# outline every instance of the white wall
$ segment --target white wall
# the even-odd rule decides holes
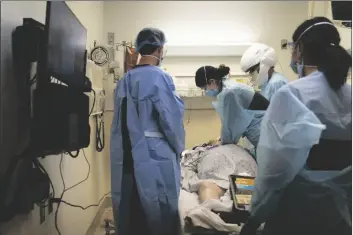
[[[137,34],[143,27],[150,26],[158,27],[164,31],[170,44],[193,43],[260,42],[268,44],[276,49],[285,75],[291,79],[296,79],[289,67],[290,57],[290,51],[280,51],[280,39],[290,39],[297,25],[307,18],[308,2],[280,1],[233,1],[173,1],[169,2],[157,1],[113,1],[104,3],[104,35],[106,40],[106,32],[115,32],[116,42],[124,40],[129,41],[134,40]],[[230,66],[233,72],[240,71],[239,64],[240,58],[231,57],[215,58],[168,58],[164,60],[164,65],[171,74],[181,73],[194,74],[199,67],[206,64],[217,66],[222,63]],[[281,65],[277,69],[282,72]]]
[[[96,39],[98,43],[103,41],[104,37],[103,30],[103,9],[104,1],[66,1],[66,2],[83,24],[88,29],[87,34],[87,49],[93,49],[94,41]]]
[[[16,121],[16,112],[13,106],[9,105],[11,101],[16,99],[15,86],[11,79],[13,79],[11,47],[11,33],[14,28],[22,23],[22,17],[30,17],[44,24],[46,3],[43,1],[1,1],[1,92],[7,92],[6,101],[2,100],[2,110],[7,115],[2,126],[7,126],[15,129],[16,122],[10,122],[11,119]],[[89,179],[83,184],[65,194],[64,200],[84,206],[97,203],[104,194],[110,191],[109,141],[106,145],[105,151],[101,153],[95,152],[94,142],[95,126],[92,118],[91,120],[91,145],[85,151],[88,159],[91,165],[91,173]],[[37,207],[28,215],[23,215],[17,217],[8,223],[1,226],[0,234],[5,235],[23,235],[34,234],[39,235],[56,234],[54,227],[54,213],[46,216],[46,220],[41,226],[39,220],[39,211]],[[92,47],[94,40],[102,41],[103,32],[103,2],[97,1],[91,2],[68,2],[69,6],[78,17],[88,30],[88,48]],[[98,208],[94,208],[84,211],[63,205],[61,204],[59,214],[59,227],[63,235],[81,235],[85,234],[96,213]],[[64,156],[62,167],[65,181],[68,187],[85,178],[88,168],[82,154],[76,159],[72,159],[68,156]],[[53,181],[55,188],[56,194],[60,195],[62,188],[62,184],[59,172],[59,168],[60,156],[49,156],[42,161]],[[106,117],[106,140],[109,140],[110,124],[111,124],[111,114],[108,113]],[[11,149],[6,153],[11,154],[15,150]],[[15,141],[10,135],[10,140]]]
[[[292,34],[297,26],[308,17],[308,2],[266,1],[175,1],[168,2],[164,1],[106,1],[104,5],[104,33],[105,43],[107,43],[107,32],[115,32],[115,43],[123,41],[134,41],[137,34],[143,27],[152,26],[162,29],[167,37],[168,44],[205,44],[247,42],[262,42],[274,47],[278,54],[280,63],[277,67],[278,71],[282,72],[290,79],[297,78],[289,67],[290,61],[290,50],[280,50],[280,39],[291,39]],[[216,138],[220,135],[220,124],[218,116],[210,105],[211,101],[209,98],[184,99],[186,109],[192,109],[206,107],[211,110],[187,110],[184,119],[186,134],[186,146],[189,148],[195,145]],[[176,79],[181,79],[177,74],[184,74],[183,80],[187,83],[194,86],[194,75],[197,69],[204,65],[214,65],[225,64],[231,67],[231,73],[240,72],[240,57],[168,57],[168,52],[163,65],[171,75],[176,75]],[[122,62],[122,55],[116,57]]]

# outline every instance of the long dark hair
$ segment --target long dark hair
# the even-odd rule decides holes
[[[195,82],[197,87],[204,88],[208,83],[209,85],[210,80],[215,80],[218,86],[220,91],[224,88],[222,82],[225,76],[230,73],[230,68],[224,65],[221,65],[217,68],[216,68],[212,66],[203,66],[199,68],[196,72],[195,77]]]
[[[331,88],[338,91],[346,82],[349,69],[351,66],[352,59],[345,49],[339,45],[341,40],[337,28],[333,25],[331,21],[324,17],[317,17],[304,21],[295,31],[292,38],[299,47],[306,65],[318,66],[319,71],[323,72]]]

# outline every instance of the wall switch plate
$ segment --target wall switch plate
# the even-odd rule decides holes
[[[53,211],[53,203],[51,199],[53,198],[53,194],[52,191],[49,195],[48,206],[48,214],[50,215]]]
[[[108,45],[114,46],[115,42],[114,39],[115,41],[115,34],[112,32],[108,32]]]
[[[284,39],[282,39],[281,42],[281,48],[282,50],[286,50],[288,47],[288,40]]]
[[[39,207],[40,213],[40,224],[42,224],[45,220],[45,207],[46,206],[42,205]]]

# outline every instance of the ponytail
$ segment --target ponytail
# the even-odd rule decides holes
[[[305,65],[317,66],[319,71],[323,72],[330,87],[334,90],[338,90],[346,83],[349,70],[351,66],[352,58],[350,54],[343,48],[339,45],[341,40],[339,33],[337,29],[330,20],[324,17],[316,17],[305,21],[296,29],[292,37],[294,42],[299,43]]]
[[[347,81],[349,70],[351,66],[352,58],[346,50],[340,46],[332,45],[327,45],[323,50],[323,58],[319,61],[318,66],[319,70],[324,73],[325,77],[326,77],[327,81],[332,89],[337,90],[341,88]]]
[[[227,74],[228,75],[230,73],[230,69],[229,67],[224,65],[225,64],[221,64],[217,69],[216,74],[216,79],[219,80],[223,80]]]
[[[220,93],[223,89],[223,80],[226,78],[224,77],[230,73],[230,68],[226,66],[223,64],[222,64],[217,68],[216,72],[216,76],[215,76],[217,83],[218,81],[218,86]]]
[[[217,68],[216,68],[212,66],[203,66],[199,68],[196,72],[195,77],[195,82],[197,87],[203,88],[208,84],[210,80],[215,80],[218,86],[220,92],[223,88],[223,83],[222,83],[225,78],[226,75],[230,73],[230,68],[224,65],[221,65]]]

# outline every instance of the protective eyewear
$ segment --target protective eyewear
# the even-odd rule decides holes
[[[256,72],[259,72],[260,68],[260,64],[258,64],[252,67],[247,70],[248,75],[251,76]]]

